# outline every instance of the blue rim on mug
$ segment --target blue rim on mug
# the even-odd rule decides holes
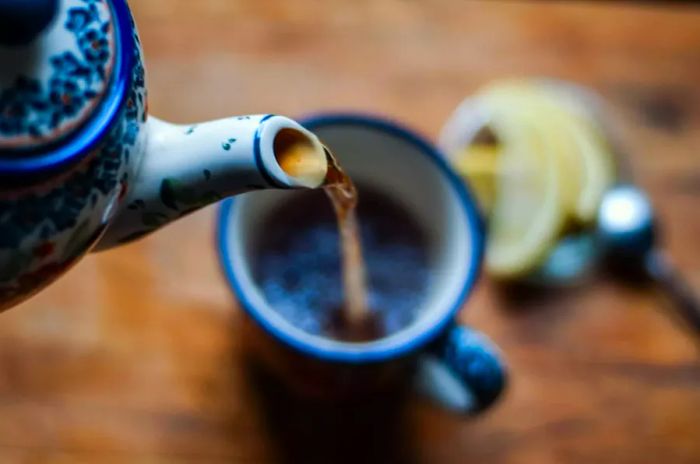
[[[114,25],[116,32],[114,70],[107,94],[99,104],[98,110],[71,136],[58,142],[56,147],[42,154],[43,149],[29,149],[20,151],[24,156],[12,158],[0,158],[0,175],[30,174],[53,170],[82,159],[93,151],[121,116],[131,85],[136,43],[133,36],[133,24],[126,0],[114,0],[110,3],[115,23]]]
[[[297,339],[270,323],[248,297],[233,269],[228,242],[225,238],[229,235],[229,218],[237,201],[234,197],[223,201],[217,214],[216,239],[220,261],[226,277],[242,307],[265,331],[288,346],[305,354],[324,361],[335,362],[356,363],[379,362],[397,358],[418,350],[440,335],[455,318],[475,284],[480,273],[484,249],[484,223],[473,196],[463,181],[446,162],[446,158],[431,144],[411,130],[400,124],[378,116],[349,113],[327,113],[301,119],[301,124],[311,131],[327,126],[337,125],[358,126],[381,131],[402,139],[416,147],[418,151],[432,161],[445,177],[456,194],[461,208],[466,216],[471,238],[471,252],[465,259],[471,260],[467,275],[459,293],[450,307],[437,322],[424,328],[418,335],[398,346],[381,349],[368,348],[362,351],[351,352],[325,348]]]

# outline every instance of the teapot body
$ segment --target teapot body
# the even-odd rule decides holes
[[[49,284],[91,249],[104,249],[139,238],[174,220],[222,198],[248,191],[270,188],[316,187],[324,181],[327,168],[326,154],[318,138],[296,122],[282,116],[268,114],[229,117],[197,124],[178,125],[147,116],[144,68],[140,43],[126,0],[25,0],[0,4],[0,311],[7,309]],[[286,172],[280,159],[298,152],[303,144],[306,172]]]
[[[101,101],[93,111],[109,111],[108,105],[116,106],[109,120],[103,123],[98,135],[78,133],[78,137],[92,137],[82,153],[77,154],[78,161],[56,173],[37,180],[29,178],[14,182],[12,177],[0,178],[0,310],[26,298],[52,281],[72,265],[97,242],[125,198],[143,147],[146,102],[144,72],[138,35],[124,3],[121,12],[114,10],[118,6],[99,1],[72,0],[63,6],[70,13],[64,18],[59,15],[58,21],[64,21],[60,43],[52,43],[57,49],[50,57],[50,65],[38,78],[30,79],[18,74],[2,91],[1,99],[12,100],[15,107],[22,110],[0,116],[0,135],[7,137],[29,136],[40,131],[44,139],[55,137],[75,115],[90,110],[91,96],[99,88],[100,68],[122,59],[120,75],[111,74],[113,82],[100,84],[106,89],[117,85],[124,86],[119,92],[111,92],[122,101]],[[120,26],[115,17],[119,14],[124,15],[119,33],[123,34],[119,48],[107,46],[102,30]],[[47,105],[32,105],[32,95],[43,92],[49,102],[55,94],[59,103],[54,109]],[[113,56],[119,49],[124,52],[122,56]]]

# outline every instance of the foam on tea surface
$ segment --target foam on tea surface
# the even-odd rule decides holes
[[[425,233],[403,207],[384,193],[359,185],[358,221],[364,261],[365,307],[370,317],[353,324],[344,319],[347,301],[344,295],[339,235],[335,212],[324,192],[319,190],[293,192],[264,218],[263,232],[257,241],[254,252],[254,275],[271,307],[292,324],[308,333],[355,341],[373,339],[401,330],[415,320],[417,311],[427,290],[428,276],[427,238]]]

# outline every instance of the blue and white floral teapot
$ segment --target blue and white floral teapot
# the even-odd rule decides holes
[[[133,240],[196,209],[227,196],[256,189],[318,186],[324,179],[327,167],[324,151],[317,138],[294,121],[275,115],[238,116],[199,124],[173,125],[148,116],[143,65],[139,40],[125,0],[0,0],[0,310],[8,308],[47,285],[91,249],[103,249]],[[294,152],[300,164],[282,160]]]

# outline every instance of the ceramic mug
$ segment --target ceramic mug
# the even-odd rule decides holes
[[[497,350],[487,338],[471,328],[456,323],[455,319],[479,276],[484,244],[483,224],[472,195],[435,147],[408,129],[378,117],[341,114],[327,114],[308,119],[302,123],[329,146],[354,181],[384,192],[402,205],[427,231],[431,281],[416,318],[409,326],[379,339],[367,342],[346,342],[308,333],[294,326],[276,312],[267,301],[251,269],[254,240],[261,233],[267,213],[285,198],[285,192],[261,192],[224,201],[218,217],[218,239],[219,257],[227,279],[247,315],[247,327],[243,333],[251,352],[291,387],[303,393],[334,397],[352,397],[404,385],[413,380],[420,390],[443,405],[462,412],[478,412],[492,404],[504,388],[506,373]]]

